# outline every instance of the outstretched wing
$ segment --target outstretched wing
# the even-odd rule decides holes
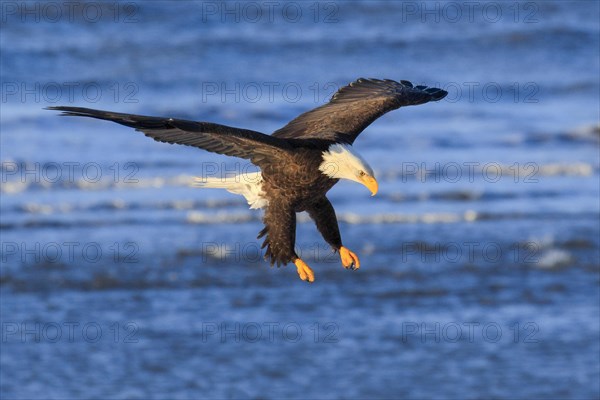
[[[440,88],[429,88],[425,86],[413,86],[411,82],[405,80],[398,82],[391,80],[382,80],[361,78],[344,87],[334,94],[329,103],[300,115],[282,128],[274,132],[272,136],[280,138],[297,139],[313,139],[317,138],[352,144],[358,135],[370,124],[385,113],[403,106],[423,104],[432,101],[442,100],[448,93]]]
[[[186,145],[200,148],[212,152],[247,159],[258,165],[283,152],[290,149],[289,143],[284,139],[280,139],[254,131],[230,127],[213,123],[199,122],[169,118],[153,117],[96,110],[87,108],[57,106],[46,109],[62,111],[64,116],[82,116],[112,121],[130,127],[134,128],[157,141],[169,143]]]

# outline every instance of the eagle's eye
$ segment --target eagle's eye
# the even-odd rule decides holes
[[[362,177],[366,175],[366,173],[365,172],[361,170],[360,172],[359,170],[359,176]]]

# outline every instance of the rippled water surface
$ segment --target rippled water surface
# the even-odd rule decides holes
[[[599,288],[599,11],[597,2],[477,3],[470,17],[467,3],[375,2],[267,3],[153,2],[88,4],[103,13],[99,19],[76,8],[72,19],[63,15],[54,23],[49,10],[30,2],[2,10],[1,197],[2,262],[0,272],[2,335],[0,385],[3,398],[599,398]],[[301,112],[324,103],[337,88],[361,76],[407,80],[449,90],[449,96],[441,102],[398,110],[373,123],[354,145],[373,167],[381,187],[375,198],[359,185],[343,182],[330,191],[346,246],[358,253],[362,266],[357,272],[345,271],[306,215],[299,215],[297,250],[316,271],[315,284],[300,282],[293,266],[272,269],[262,259],[257,233],[262,229],[261,213],[248,208],[243,199],[223,191],[198,189],[189,185],[195,176],[222,176],[257,170],[246,162],[185,147],[157,143],[128,128],[96,120],[61,118],[42,107],[61,104],[210,121],[271,133]]]

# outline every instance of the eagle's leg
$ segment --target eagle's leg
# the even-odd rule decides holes
[[[315,221],[317,228],[325,240],[334,250],[339,251],[342,265],[347,269],[357,270],[360,266],[360,262],[357,255],[342,245],[341,237],[335,212],[333,207],[327,198],[324,196],[315,201],[307,210],[311,218]]]
[[[299,258],[294,249],[296,226],[296,214],[293,208],[287,203],[280,201],[270,201],[263,218],[266,227],[259,233],[258,238],[266,236],[262,248],[266,247],[265,258],[270,261],[271,265],[284,265],[293,262],[297,268],[298,274],[303,281],[314,282],[315,279],[313,270],[301,259]]]

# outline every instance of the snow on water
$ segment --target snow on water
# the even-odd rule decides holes
[[[600,266],[599,153],[599,40],[598,4],[594,2],[459,3],[377,2],[290,3],[285,14],[278,4],[154,1],[141,3],[101,3],[103,19],[95,23],[82,16],[55,22],[5,7],[2,24],[2,100],[0,132],[2,240],[0,273],[2,336],[0,387],[2,398],[221,398],[242,397],[363,398],[598,397],[598,290]],[[342,181],[328,194],[337,211],[344,243],[361,257],[360,271],[345,271],[305,214],[298,215],[297,252],[315,268],[316,282],[312,287],[300,282],[293,266],[269,269],[256,236],[262,228],[260,211],[249,210],[243,198],[220,190],[201,190],[192,186],[194,177],[216,178],[257,171],[249,162],[155,142],[130,129],[102,121],[58,117],[46,106],[69,105],[204,120],[270,133],[300,113],[324,103],[336,89],[361,76],[393,79],[446,88],[450,95],[440,102],[393,111],[370,126],[354,146],[374,169],[381,189],[373,199],[365,187]],[[256,4],[265,8],[259,21],[249,21]],[[303,16],[292,22],[294,7],[300,7]],[[267,20],[267,7],[274,7],[273,21]]]

